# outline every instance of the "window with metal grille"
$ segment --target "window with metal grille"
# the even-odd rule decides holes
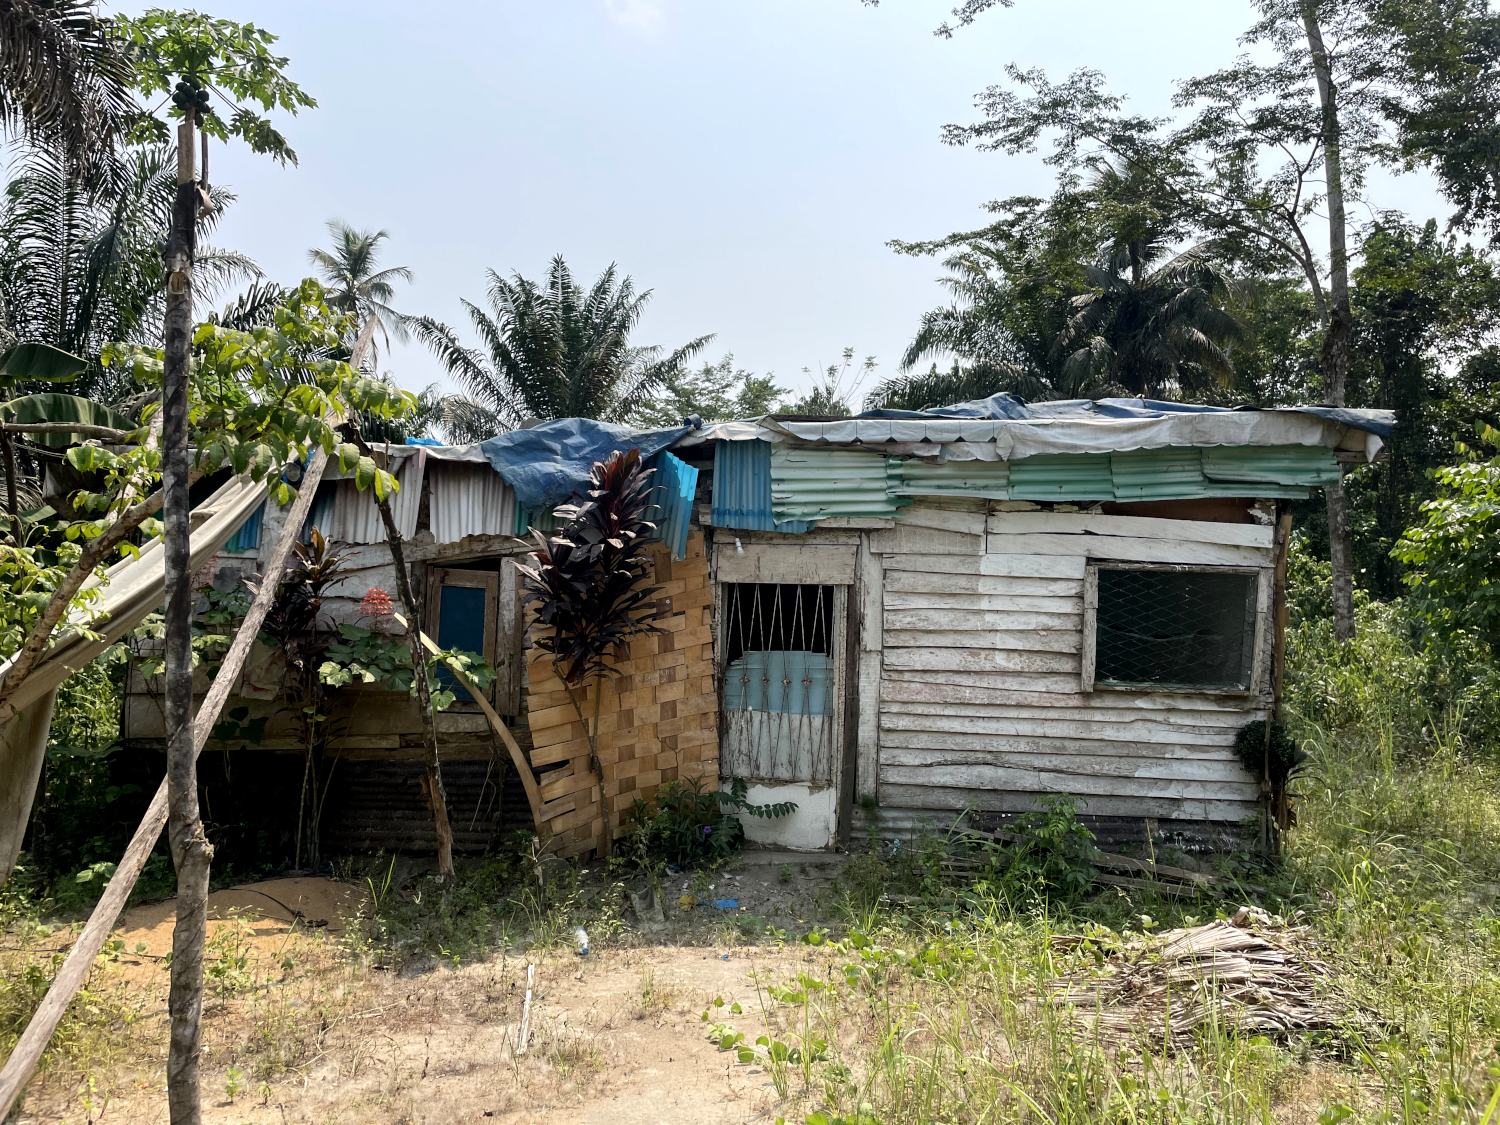
[[[1257,656],[1256,642],[1261,578],[1258,570],[1232,568],[1202,569],[1174,566],[1103,564],[1091,567],[1086,578],[1083,667],[1084,689],[1115,688],[1249,692],[1252,687]]]
[[[840,592],[831,586],[757,583],[724,583],[720,607],[725,725],[721,746],[721,765],[727,774],[749,778],[826,782],[832,778],[837,672],[835,624]]]

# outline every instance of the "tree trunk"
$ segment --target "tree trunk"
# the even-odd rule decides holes
[[[13,438],[10,433],[0,433],[0,447],[3,447],[4,465],[6,476],[6,510],[10,520],[10,532],[12,540],[18,547],[23,542],[18,520],[19,511],[18,506],[16,473],[17,473]]]
[[[422,619],[419,613],[405,562],[401,535],[395,523],[389,500],[377,498],[377,503],[387,534],[399,596],[408,622],[408,633],[417,703],[421,717],[426,761],[425,789],[433,812],[438,847],[439,877],[452,880],[455,876],[452,857],[453,839],[437,747],[435,727],[425,653],[420,638]],[[353,439],[363,455],[372,457],[372,452],[359,433],[357,420],[351,428]]]
[[[1331,66],[1313,4],[1304,2],[1302,12],[1320,101],[1322,141],[1325,153],[1326,190],[1329,221],[1330,275],[1330,305],[1322,352],[1325,400],[1331,405],[1344,407],[1347,378],[1351,361],[1353,322],[1349,290],[1346,212],[1342,184],[1341,127]],[[1353,549],[1342,482],[1325,487],[1329,530],[1335,636],[1340,641],[1352,640],[1355,634],[1353,610]]]
[[[192,332],[192,273],[197,203],[194,169],[195,144],[193,112],[189,109],[178,132],[178,180],[172,227],[164,252],[168,277],[165,320],[165,345],[162,418],[165,593],[165,721],[168,738],[169,842],[178,878],[169,999],[170,1037],[167,1073],[171,1125],[197,1125],[201,1120],[198,1067],[201,1047],[202,982],[208,886],[213,850],[206,839],[199,813],[193,721],[193,677],[191,622],[194,599],[190,575],[189,474],[189,355]]]

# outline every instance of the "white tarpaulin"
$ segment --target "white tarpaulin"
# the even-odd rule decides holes
[[[163,543],[158,537],[141,550],[139,558],[122,560],[106,571],[100,600],[90,608],[100,615],[90,627],[104,639],[94,641],[72,629],[61,630],[54,643],[6,705],[7,716],[0,721],[0,883],[9,875],[20,849],[44,755],[56,689],[65,680],[127,634],[163,602],[165,586]],[[228,482],[193,510],[190,567],[194,572],[205,566],[266,497],[266,486],[241,478]],[[13,657],[0,664],[0,684],[14,662]],[[90,579],[85,588],[100,585],[100,579]]]

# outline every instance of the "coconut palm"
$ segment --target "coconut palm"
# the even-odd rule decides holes
[[[391,334],[403,342],[409,338],[408,318],[393,307],[395,281],[411,282],[414,278],[413,270],[405,266],[378,268],[381,245],[389,236],[388,231],[361,231],[335,218],[326,224],[334,243],[331,251],[313,247],[308,253],[311,263],[319,269],[328,292],[327,302],[331,308],[351,314],[362,325],[372,314],[379,323],[388,347]],[[378,356],[373,356],[372,362],[378,365]]]
[[[539,284],[515,273],[508,279],[488,270],[488,310],[465,300],[464,305],[482,344],[476,348],[465,346],[450,327],[425,317],[412,320],[413,333],[432,348],[447,371],[501,427],[513,427],[529,417],[545,419],[575,416],[614,421],[625,419],[714,338],[704,335],[667,354],[662,348],[633,346],[629,339],[652,292],[636,292],[631,277],[621,277],[613,264],[587,290],[575,280],[562,256],[554,257],[545,282]]]
[[[1007,273],[1007,258],[998,247],[977,243],[944,261],[949,274],[940,281],[956,300],[923,315],[918,332],[899,360],[900,373],[877,384],[865,400],[865,407],[915,410],[963,402],[1007,391],[1029,401],[1097,397],[1119,389],[1088,371],[1065,371],[1049,357],[1050,334],[1064,323],[1065,307],[1051,293],[1040,299],[1035,293],[1022,292]],[[945,354],[958,357],[946,372],[933,364],[927,372],[915,371],[919,363]]]

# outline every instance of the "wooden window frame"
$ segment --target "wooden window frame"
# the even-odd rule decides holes
[[[486,593],[482,657],[491,664],[495,663],[496,640],[500,624],[499,616],[500,574],[494,571],[483,571],[444,567],[430,567],[428,573],[428,589],[426,617],[433,640],[441,645],[438,633],[440,620],[442,592],[444,586],[484,589]],[[464,712],[477,712],[482,710],[477,702],[455,700],[448,710]],[[488,690],[483,693],[487,701],[493,703],[496,693],[496,684],[492,683]]]
[[[1148,563],[1089,559],[1084,576],[1080,687],[1083,693],[1106,691],[1159,694],[1187,694],[1246,698],[1259,694],[1262,677],[1267,623],[1273,594],[1274,566],[1220,566],[1197,564]],[[1098,603],[1098,573],[1100,569],[1111,570],[1159,571],[1185,573],[1243,574],[1256,578],[1256,598],[1248,686],[1192,685],[1105,682],[1096,682]]]

